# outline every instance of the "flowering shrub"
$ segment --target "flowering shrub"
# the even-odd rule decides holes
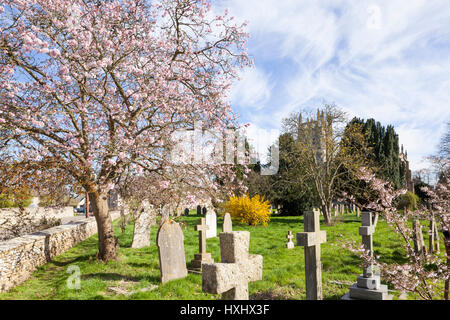
[[[269,202],[259,195],[256,195],[252,198],[245,194],[243,197],[232,196],[228,202],[224,204],[224,208],[226,212],[230,213],[231,217],[238,219],[242,223],[249,223],[247,224],[255,226],[261,223],[266,227],[270,219],[271,211]]]

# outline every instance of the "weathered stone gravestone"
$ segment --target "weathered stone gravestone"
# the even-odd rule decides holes
[[[293,235],[291,231],[288,231],[288,235],[287,233],[286,237],[288,240],[288,242],[286,244],[286,248],[290,249],[294,248],[294,244],[292,240],[293,239]]]
[[[326,231],[320,231],[320,214],[318,210],[306,211],[304,214],[304,233],[297,233],[297,246],[304,246],[305,254],[305,271],[306,293],[306,300],[322,300],[322,272],[321,255],[320,244],[325,243],[326,241]]]
[[[200,218],[199,225],[195,226],[195,230],[199,232],[199,254],[194,254],[194,258],[191,262],[190,269],[197,272],[201,272],[202,268],[202,263],[215,263],[211,256],[211,254],[206,252],[206,231],[210,228],[206,224],[206,218]]]
[[[423,259],[424,259],[426,254],[427,254],[426,249],[425,243],[423,238],[422,227],[419,220],[415,219],[414,221],[413,219],[413,235],[414,249],[415,253]]]
[[[189,208],[185,208],[184,211],[184,215],[187,216],[188,216],[190,211]]]
[[[161,208],[161,218],[160,225],[161,225],[170,218],[171,211],[171,207],[167,204]]]
[[[206,215],[207,211],[208,211],[207,207],[203,207],[202,210],[202,215]]]
[[[171,280],[187,277],[187,272],[184,247],[184,236],[181,227],[173,220],[169,219],[164,222],[158,231],[157,240],[161,277],[161,282],[165,283]]]
[[[374,266],[372,262],[363,262],[363,274],[357,278],[357,282],[351,287],[349,292],[341,299],[346,300],[392,300],[392,296],[388,294],[387,285],[381,285],[380,280],[380,274],[378,269]],[[359,229],[359,233],[362,237],[362,241],[364,249],[369,252],[370,257],[373,257],[373,234],[375,231],[378,219],[378,214],[376,214],[374,218],[372,212],[362,212],[362,225]]]
[[[437,228],[437,226],[434,215],[433,214],[430,220],[429,239],[429,251],[430,253],[434,252],[439,253],[440,250],[439,245],[439,234]]]
[[[249,248],[250,234],[248,231],[233,231],[235,232],[223,233],[219,233],[221,254],[221,263],[202,264],[202,291],[215,294],[222,294],[222,300],[249,300],[248,287],[248,283],[253,281],[262,280],[263,257],[260,255],[250,255],[248,252]]]
[[[214,237],[218,236],[217,235],[217,216],[214,210],[211,209],[207,211],[205,216],[206,222],[207,226],[208,224],[208,229],[206,232],[206,239]]]
[[[222,230],[222,232],[232,232],[232,224],[231,215],[229,213],[225,213],[223,221]]]
[[[202,213],[202,208],[199,204],[197,207],[197,214],[199,217]]]
[[[151,226],[156,223],[156,211],[152,208],[143,208],[140,213],[137,213],[135,219],[133,239],[131,247],[134,248],[142,248],[150,245],[150,236]]]
[[[361,208],[357,207],[356,212],[357,217],[361,217],[360,216],[361,212],[360,214],[360,209]]]

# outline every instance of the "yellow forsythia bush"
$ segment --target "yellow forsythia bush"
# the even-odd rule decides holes
[[[226,212],[230,213],[231,217],[236,219],[243,223],[255,226],[261,223],[266,227],[270,219],[271,211],[269,202],[259,195],[255,195],[252,199],[247,194],[242,197],[238,197],[234,196],[229,199],[229,201],[224,204],[225,213]]]

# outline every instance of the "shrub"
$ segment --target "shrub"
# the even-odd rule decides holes
[[[415,194],[409,191],[407,192],[401,196],[400,200],[397,206],[397,209],[401,210],[402,209],[406,209],[411,211],[417,209],[419,204],[420,204],[421,199]]]
[[[243,197],[238,197],[234,196],[230,198],[228,202],[224,204],[225,213],[226,212],[230,213],[231,217],[236,219],[242,223],[255,226],[261,223],[265,226],[267,225],[270,219],[271,212],[270,207],[270,203],[262,197],[257,194],[252,198],[245,194]]]

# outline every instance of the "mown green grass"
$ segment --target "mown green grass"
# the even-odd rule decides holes
[[[89,238],[35,271],[30,279],[6,293],[0,294],[0,299],[149,299],[185,300],[219,299],[219,295],[208,294],[201,291],[201,275],[189,273],[186,278],[169,282],[164,285],[160,284],[160,277],[158,253],[156,242],[157,226],[151,228],[151,247],[136,249],[131,248],[133,225],[129,224],[123,233],[115,222],[115,233],[120,239],[120,247],[117,260],[104,263],[96,261],[97,243],[97,235]],[[303,217],[282,217],[274,216],[267,227],[260,226],[252,227],[234,223],[233,230],[246,230],[251,232],[250,253],[263,255],[263,280],[249,283],[250,299],[297,299],[302,300],[306,298],[305,279],[304,248],[285,249],[286,235],[290,229],[293,233],[303,232]],[[361,272],[361,259],[340,245],[352,240],[360,244],[361,238],[358,234],[358,228],[361,224],[360,219],[352,215],[346,215],[335,226],[326,226],[322,223],[321,228],[327,231],[327,242],[321,246],[323,269],[323,299],[339,299],[345,294]],[[374,239],[375,255],[379,256],[383,262],[398,263],[405,261],[401,240],[393,233],[382,219],[378,224]],[[188,227],[184,230],[186,259],[188,267],[198,249],[198,233],[193,230],[199,219],[192,210],[191,215],[177,219],[186,221]],[[67,280],[71,274],[65,273],[70,265],[79,266],[81,273],[81,289],[68,289]],[[215,261],[220,261],[219,237],[207,239],[207,251],[211,252]],[[119,294],[107,288],[118,287],[131,295]],[[223,218],[218,218],[218,228],[220,233]],[[156,286],[151,292],[138,290]]]

